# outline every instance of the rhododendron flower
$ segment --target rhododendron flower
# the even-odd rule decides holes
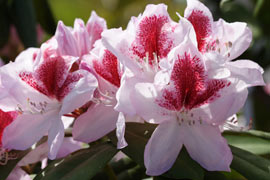
[[[224,57],[221,59],[231,60],[236,58],[244,52],[249,46],[252,39],[252,34],[246,23],[240,22],[228,23],[221,19],[217,20],[219,21],[214,21],[211,13],[207,7],[198,0],[187,0],[187,7],[185,10],[184,17],[190,21],[193,26],[196,33],[196,37],[198,44],[198,48],[201,53],[206,53],[215,51]]]
[[[86,25],[86,27],[82,19],[75,19],[74,24],[74,28],[69,27],[65,26],[63,22],[59,20],[58,25],[56,31],[55,36],[48,41],[44,46],[44,48],[49,49],[48,52],[51,53],[55,53],[61,56],[64,55],[72,56],[81,58],[84,55],[88,54],[93,47],[93,46],[96,41],[97,40],[101,38],[101,34],[103,30],[107,29],[106,22],[103,18],[99,17],[93,10],[91,16],[89,19]]]
[[[77,140],[82,141],[88,143],[96,140],[102,137],[111,131],[115,129],[119,113],[113,109],[116,103],[115,95],[120,85],[121,74],[120,65],[116,57],[108,50],[102,45],[101,41],[99,41],[95,44],[95,48],[91,51],[91,55],[85,56],[84,57],[81,63],[81,68],[89,71],[94,73],[98,81],[98,88],[95,93],[93,100],[89,104],[88,110],[83,114],[78,117],[75,122],[73,128],[73,137]]]
[[[163,81],[155,81],[154,83],[142,82],[135,83],[135,92],[130,98],[136,110],[136,113],[149,122],[159,124],[146,145],[144,157],[148,175],[158,175],[164,173],[172,166],[180,151],[184,144],[190,156],[206,169],[210,171],[230,171],[229,167],[232,159],[232,154],[225,140],[221,135],[219,126],[223,124],[227,118],[239,111],[245,101],[247,93],[246,86],[243,81],[246,79],[241,79],[237,76],[233,77],[216,79],[209,75],[205,65],[206,63],[197,48],[188,37],[182,44],[172,50],[169,55],[169,61],[168,66],[155,75],[159,78],[164,78]],[[261,85],[264,83],[261,77],[251,85]],[[246,73],[246,69],[242,68],[243,73],[248,77],[253,75],[252,72]]]
[[[131,108],[129,101],[124,102],[126,96],[132,94],[130,86],[133,86],[134,82],[132,76],[143,81],[153,81],[155,73],[159,70],[159,62],[167,59],[167,56],[171,49],[181,43],[186,35],[190,30],[189,22],[183,20],[178,23],[172,21],[167,11],[167,6],[163,4],[158,5],[147,5],[143,14],[141,14],[137,17],[132,17],[126,30],[122,31],[122,28],[106,30],[102,34],[102,39],[106,48],[116,55],[119,60],[130,72],[126,71],[123,76],[120,88],[117,93],[117,100],[118,102],[115,109],[126,114],[133,115],[135,114],[134,109]]]
[[[16,110],[19,114],[17,117],[4,131],[2,140],[4,149],[13,149],[24,150],[28,148],[38,141],[41,137],[48,134],[49,154],[49,159],[54,159],[60,147],[64,137],[64,126],[61,119],[62,115],[69,113],[83,105],[92,98],[93,93],[97,86],[97,80],[92,74],[84,70],[71,71],[72,64],[79,58],[68,56],[60,56],[56,54],[47,53],[47,49],[43,50],[33,49],[28,49],[20,54],[17,58],[15,62],[11,62],[0,69],[1,85],[0,105],[3,110]]]
[[[251,32],[244,23],[227,23],[222,20],[215,23],[209,10],[200,2],[190,0],[185,13],[186,18],[181,18],[179,24],[172,27],[179,30],[182,34],[172,39],[180,40],[180,46],[176,43],[170,46],[171,41],[170,36],[176,30],[171,30],[172,26],[159,24],[160,29],[151,24],[150,20],[154,22],[162,15],[154,15],[149,17],[145,14],[154,12],[159,13],[167,9],[162,5],[148,5],[144,14],[131,20],[126,31],[122,32],[120,29],[104,31],[102,35],[105,46],[116,55],[126,68],[122,80],[120,88],[117,93],[117,101],[116,110],[132,115],[137,114],[150,123],[159,124],[145,148],[145,164],[148,175],[159,175],[165,172],[172,166],[182,147],[184,145],[192,158],[208,170],[229,171],[232,155],[226,141],[221,135],[220,127],[244,105],[248,93],[247,87],[265,84],[262,78],[263,69],[255,63],[248,60],[230,61],[241,54],[248,47],[251,40]]]
[[[217,21],[213,21],[212,15],[208,8],[201,3],[197,0],[187,0],[187,7],[183,16],[190,21],[194,28],[196,35],[197,42],[199,51],[202,53],[205,59],[210,60],[206,65],[207,69],[215,69],[215,73],[216,77],[221,76],[228,76],[232,73],[232,76],[237,76],[241,79],[245,79],[246,86],[249,86],[257,84],[261,85],[262,79],[261,75],[263,71],[257,64],[251,61],[247,60],[239,60],[235,62],[231,62],[231,60],[235,59],[245,51],[249,46],[252,40],[252,31],[248,28],[246,23],[240,22],[228,23],[221,19]],[[248,70],[254,76],[245,76]]]
[[[151,74],[157,70],[159,61],[166,58],[171,49],[183,41],[186,33],[190,29],[184,28],[185,21],[182,21],[179,23],[172,21],[167,11],[167,6],[163,4],[157,5],[147,5],[143,14],[141,14],[137,17],[132,17],[128,25],[126,30],[123,31],[121,28],[117,29],[113,29],[107,30],[102,33],[103,41],[106,47],[114,54],[118,57],[120,62],[138,76],[143,72]]]

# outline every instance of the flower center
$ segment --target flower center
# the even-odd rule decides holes
[[[103,92],[98,88],[97,88],[94,94],[94,96],[91,101],[97,104],[102,104],[106,106],[113,106],[115,102],[115,93],[114,95],[112,91],[111,94],[109,91],[105,91],[105,93]]]
[[[189,111],[183,110],[184,111],[176,112],[176,118],[179,125],[180,126],[186,125],[190,126],[197,125],[201,125],[205,122],[203,120],[200,116],[198,117],[194,116],[194,114],[193,113]]]
[[[220,54],[225,54],[228,58],[230,57],[230,53],[233,43],[231,41],[223,42],[222,43],[219,39],[215,39],[217,40],[210,41],[206,43],[205,50],[206,53],[212,51],[218,52]]]
[[[140,58],[136,58],[136,61],[141,70],[144,74],[146,74],[154,76],[157,72],[159,69],[159,65],[160,57],[155,54],[157,53],[152,53],[154,58],[151,64],[149,62],[149,54],[148,51],[142,61]]]
[[[17,108],[16,110],[21,114],[43,114],[49,111],[60,109],[61,105],[58,101],[54,103],[48,103],[47,101],[39,102],[35,102],[30,100],[30,98],[27,98],[27,107],[23,107],[19,104],[17,104]]]

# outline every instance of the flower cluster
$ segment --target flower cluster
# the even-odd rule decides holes
[[[231,117],[243,107],[248,94],[247,88],[252,86],[265,85],[262,76],[263,71],[260,66],[249,60],[232,61],[243,53],[249,46],[252,39],[252,33],[245,23],[238,22],[228,23],[223,20],[214,21],[209,9],[197,0],[187,0],[187,7],[182,18],[179,14],[180,21],[176,22],[171,19],[164,4],[152,5],[147,5],[144,12],[137,17],[132,17],[126,29],[107,29],[105,20],[99,17],[93,11],[86,25],[81,19],[76,19],[73,28],[65,26],[60,20],[54,36],[38,48],[30,48],[24,51],[12,62],[0,68],[0,143],[1,151],[6,152],[13,149],[24,150],[36,143],[44,136],[48,136],[49,158],[55,160],[65,136],[65,129],[72,126],[72,135],[75,140],[87,143],[97,140],[115,129],[118,140],[118,148],[123,148],[128,145],[124,138],[126,122],[152,123],[158,125],[145,147],[144,160],[148,175],[159,175],[171,168],[183,146],[186,148],[191,158],[198,162],[201,166],[210,171],[230,171],[230,164],[232,160],[232,154],[226,140],[220,135],[224,128],[233,126],[227,119]],[[72,121],[67,124],[66,117],[71,117]]]

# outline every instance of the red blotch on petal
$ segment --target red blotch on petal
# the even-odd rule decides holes
[[[182,57],[178,56],[178,58],[175,63],[171,75],[171,81],[169,85],[164,89],[162,94],[162,98],[157,100],[157,101],[160,106],[170,110],[179,111],[183,108],[189,110],[197,107],[214,100],[215,98],[219,97],[218,91],[223,88],[230,84],[223,80],[207,79],[204,68],[200,61],[196,56],[192,57],[186,54]]]
[[[196,34],[196,36],[198,44],[198,49],[201,51],[203,51],[205,47],[206,43],[206,38],[209,37],[212,31],[211,26],[211,22],[208,16],[204,15],[203,11],[197,10],[193,10],[191,14],[188,18],[188,19],[192,24],[195,30]]]
[[[136,33],[136,38],[132,45],[132,50],[135,55],[142,59],[142,58],[146,57],[146,53],[148,53],[149,57],[149,64],[152,65],[153,63],[154,57],[153,53],[155,53],[158,57],[162,58],[167,56],[173,45],[173,40],[168,38],[168,28],[162,28],[169,22],[169,18],[166,16],[160,16],[152,15],[154,16],[146,17],[140,22],[139,27]]]
[[[109,82],[117,87],[120,87],[120,80],[121,78],[118,71],[118,62],[117,57],[113,55],[110,51],[107,50],[106,49],[101,63],[96,60],[93,61],[93,65],[96,72],[103,78]]]
[[[7,112],[5,112],[0,109],[0,148],[2,145],[2,137],[4,129],[17,117],[17,112],[13,111]]]
[[[76,82],[82,77],[75,73],[71,73],[68,66],[65,61],[62,57],[58,56],[59,57],[49,57],[39,66],[35,72],[20,72],[19,77],[29,85],[40,92],[41,93],[51,98],[55,98],[60,101],[61,100],[71,91],[69,84],[70,85],[75,82]]]

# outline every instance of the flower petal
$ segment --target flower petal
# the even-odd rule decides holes
[[[117,28],[119,29],[115,29],[105,30],[102,34],[102,41],[105,47],[116,56],[121,63],[125,66],[131,69],[132,69],[133,72],[140,72],[140,69],[136,61],[131,59],[128,47],[129,47],[132,42],[133,37],[134,39],[134,34],[132,34],[128,32],[122,30],[122,28]]]
[[[263,70],[258,64],[252,61],[248,60],[236,60],[238,61],[228,62],[226,65],[230,70],[232,73],[232,77],[238,78],[246,83],[246,87],[255,86],[261,86],[265,85],[264,81],[262,76]]]
[[[49,150],[48,143],[46,142],[42,144],[37,146],[34,150],[30,151],[20,162],[19,160],[18,166],[26,166],[43,160],[46,158],[47,158]],[[57,154],[56,160],[57,159],[62,158],[73,152],[78,150],[81,149],[82,145],[82,143],[77,141],[75,141],[70,137],[66,138],[64,138],[63,142]]]
[[[25,150],[31,146],[35,143],[42,137],[46,134],[51,126],[52,120],[52,118],[55,114],[55,112],[50,112],[52,113],[47,113],[42,115],[40,114],[26,114],[18,115],[16,119],[8,126],[5,128],[2,139],[3,147],[7,149]]]
[[[192,110],[195,116],[197,115],[197,116],[201,117],[202,120],[208,122],[208,123],[223,124],[226,120],[228,118],[239,111],[244,105],[247,97],[248,93],[247,89],[242,89],[243,85],[237,85],[238,87],[232,87],[236,85],[230,85],[229,87],[224,88],[220,90],[219,94],[220,94],[219,98],[217,98],[213,101],[208,104]],[[244,83],[239,83],[242,84]]]
[[[115,112],[112,106],[107,106],[101,103],[99,104],[94,104],[88,108],[87,112],[79,116],[76,120],[74,124],[72,133],[75,140],[81,141],[87,143],[92,142],[102,137],[116,128],[116,124],[118,115],[119,114],[116,110]]]
[[[6,180],[32,180],[32,179],[25,171],[20,168],[21,167],[16,166],[9,175]]]
[[[153,133],[147,144],[145,148],[144,157],[144,163],[147,170],[146,169],[146,174],[152,176],[156,176],[164,173],[171,168],[175,161],[182,147],[182,142],[180,136],[179,130],[180,130],[179,126],[176,121],[177,120],[172,120],[159,124],[158,126]]]
[[[92,11],[91,15],[86,25],[87,30],[89,34],[89,36],[90,48],[92,49],[96,41],[101,38],[101,34],[103,31],[103,30],[107,29],[106,21],[102,18],[97,15],[95,11]]]
[[[151,123],[160,123],[167,119],[166,118],[170,116],[170,112],[164,108],[163,108],[157,104],[156,100],[157,96],[158,96],[157,91],[154,85],[150,83],[137,83],[135,86],[135,93],[134,93],[130,96],[131,100],[132,103],[136,110],[136,113],[140,116],[147,121]]]
[[[118,140],[117,144],[117,148],[120,149],[121,149],[127,146],[128,145],[124,137],[125,131],[125,119],[124,114],[120,112],[116,123],[116,135]]]
[[[76,20],[75,18],[73,33],[79,47],[80,47],[79,49],[80,53],[79,51],[80,56],[81,56],[88,53],[89,52],[91,47],[90,48],[89,35],[84,24],[83,20],[77,18]]]
[[[114,109],[125,114],[132,116],[136,114],[136,112],[130,100],[130,96],[134,94],[134,85],[137,81],[136,77],[128,77],[125,72],[125,74],[122,77],[121,81],[121,85],[116,94],[117,103]]]
[[[34,150],[30,151],[27,155],[23,157],[23,159],[19,161],[18,166],[27,166],[27,165],[35,163],[41,161],[46,158],[47,158],[49,149],[48,147],[48,143],[46,142],[44,143],[43,143],[35,148]]]
[[[69,113],[78,108],[82,106],[87,102],[93,97],[93,93],[96,88],[98,84],[96,79],[95,76],[88,72],[84,70],[79,70],[75,72],[78,73],[83,76],[76,83],[72,85],[73,87],[71,91],[65,96],[62,102],[62,107],[60,111],[60,113],[61,115]]]
[[[55,35],[55,39],[57,40],[58,46],[58,51],[59,55],[65,55],[76,56],[76,57],[80,56],[79,49],[76,40],[72,34],[72,29],[68,27],[66,27],[62,21],[59,21],[58,24]]]
[[[206,43],[207,38],[211,35],[212,31],[213,22],[213,18],[211,13],[207,7],[199,1],[197,0],[187,0],[187,6],[184,13],[184,17],[188,19],[190,21],[194,28],[196,33],[196,36],[198,44],[198,48],[200,51],[204,51]]]
[[[227,47],[225,48],[224,46],[225,51],[222,51],[222,48],[221,52],[227,60],[231,60],[236,58],[242,54],[249,47],[252,40],[252,33],[250,29],[248,27],[246,23],[239,22],[229,23],[226,22],[222,19],[220,19],[216,22],[214,22],[214,30],[217,37],[215,38],[219,39],[220,43],[225,43],[222,45]],[[227,48],[228,49],[230,50],[228,52]]]
[[[57,154],[56,158],[59,159],[57,158],[62,158],[70,154],[71,153],[76,151],[82,148],[82,145],[83,143],[76,141],[74,141],[72,137],[68,137],[63,139],[63,142]]]
[[[53,121],[48,133],[48,139],[49,153],[48,155],[49,159],[55,159],[60,148],[62,144],[64,137],[64,126],[60,117],[59,118],[55,118],[51,121]]]
[[[186,127],[182,126],[181,129],[181,138],[191,158],[198,162],[200,165],[209,171],[230,171],[230,165],[233,157],[230,149],[225,139],[221,135],[219,128],[215,126],[203,124],[204,125],[195,125]]]

